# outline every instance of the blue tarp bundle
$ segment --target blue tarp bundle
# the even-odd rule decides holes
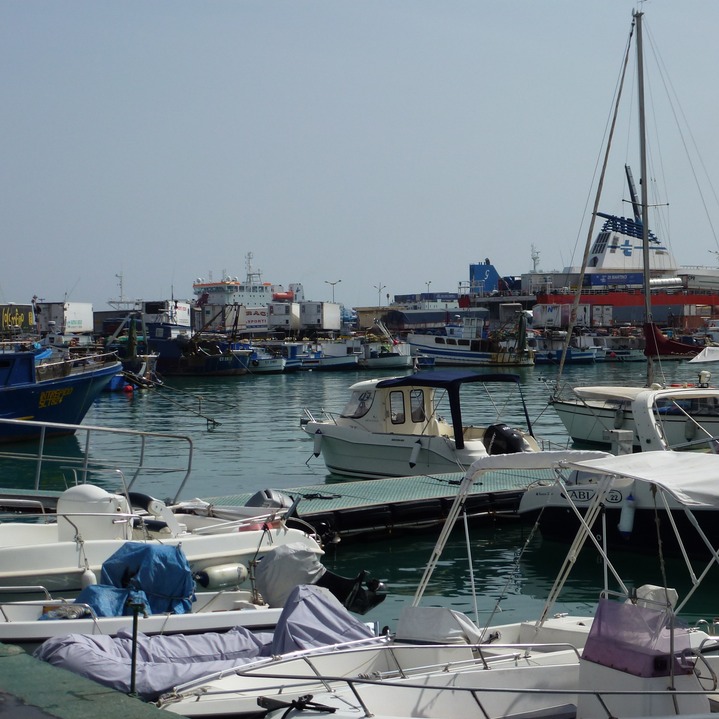
[[[99,585],[86,586],[74,601],[89,605],[98,616],[113,616],[130,615],[134,612],[131,603],[144,604],[143,611],[148,614],[172,613],[181,614],[190,612],[194,595],[194,582],[189,564],[180,546],[169,546],[136,542],[127,542],[103,563]]]

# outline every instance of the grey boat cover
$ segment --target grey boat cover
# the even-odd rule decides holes
[[[236,627],[224,633],[210,632],[195,635],[149,636],[138,634],[135,691],[142,699],[153,700],[178,685],[264,657],[333,644],[373,637],[370,629],[351,615],[336,598],[322,588],[309,585],[298,585],[291,593],[273,633],[254,633],[243,627]],[[114,689],[127,693],[131,688],[132,631],[130,627],[113,638],[101,635],[70,634],[49,639],[35,651],[34,656],[51,664],[62,667]]]

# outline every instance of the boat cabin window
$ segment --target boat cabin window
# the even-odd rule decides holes
[[[366,415],[371,408],[375,393],[370,391],[362,390],[364,391],[354,390],[349,401],[340,416],[348,418],[360,418]]]
[[[394,391],[390,393],[390,415],[392,424],[402,424],[405,420],[405,406],[404,393],[401,391]]]
[[[410,409],[412,422],[418,423],[423,422],[426,420],[424,408],[424,391],[421,389],[412,389],[410,392]]]

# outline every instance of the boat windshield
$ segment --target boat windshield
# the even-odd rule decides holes
[[[366,415],[371,408],[375,393],[367,390],[354,390],[349,401],[341,414],[341,417],[350,418],[360,418]]]

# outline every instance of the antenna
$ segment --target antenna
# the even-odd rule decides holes
[[[533,265],[533,272],[538,272],[540,253],[532,243],[531,248],[531,258]]]

